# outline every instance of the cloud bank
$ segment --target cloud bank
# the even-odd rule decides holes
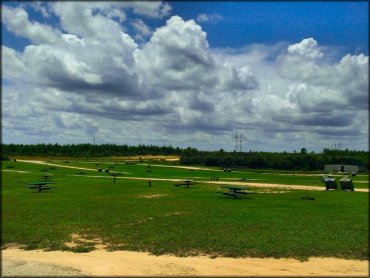
[[[13,8],[3,4],[3,26],[17,36],[27,38],[30,42],[21,53],[7,46],[2,45],[3,99],[3,142],[50,142],[69,143],[90,141],[95,135],[101,142],[188,145],[209,149],[223,148],[231,151],[233,147],[231,136],[235,133],[244,133],[247,137],[246,149],[277,150],[289,150],[303,146],[317,150],[327,147],[335,140],[340,140],[346,148],[366,148],[368,132],[368,56],[348,54],[332,60],[334,50],[326,46],[321,47],[314,38],[305,38],[292,44],[282,42],[274,45],[251,44],[241,49],[212,49],[207,40],[207,34],[195,20],[185,20],[175,15],[170,15],[171,7],[163,2],[144,3],[138,2],[58,2],[50,4],[28,4],[45,17],[52,15],[60,21],[53,26],[30,20],[26,7]],[[153,30],[145,22],[149,20],[166,18],[165,25]],[[197,22],[205,22],[205,16],[198,16]],[[128,18],[129,13],[135,18]]]

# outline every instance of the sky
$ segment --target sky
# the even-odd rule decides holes
[[[242,151],[298,151],[303,147],[310,151],[320,152],[325,148],[337,148],[355,150],[368,150],[368,24],[368,1],[334,2],[224,2],[220,1],[210,2],[142,2],[136,1],[92,2],[37,2],[3,1],[1,6],[2,36],[1,62],[2,66],[2,142],[20,144],[54,143],[65,144],[91,143],[104,144],[152,145],[197,148],[201,150],[220,150],[233,151],[235,147],[235,135],[243,135]]]

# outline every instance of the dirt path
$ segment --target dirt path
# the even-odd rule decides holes
[[[263,183],[254,183],[246,182],[224,181],[201,181],[203,180],[196,181],[196,182],[209,184],[228,185],[233,185],[244,186],[264,188],[281,188],[289,190],[289,189],[296,190],[304,190],[323,191],[325,187],[321,186],[316,186],[294,185],[279,184]],[[156,178],[152,178],[132,177],[115,177],[118,179],[137,180],[165,181],[180,182],[184,179],[178,179]],[[85,175],[82,177],[99,178],[108,178],[112,179],[112,177],[106,176],[89,175]],[[356,188],[354,192],[369,192],[369,189],[365,188]],[[79,176],[78,174],[73,176]]]
[[[2,171],[12,172],[21,173],[30,173],[32,172],[26,171],[11,170],[3,169]]]
[[[86,168],[73,166],[69,166],[57,164],[51,163],[45,161],[33,160],[22,160],[18,159],[17,161],[21,162],[37,164],[41,164],[43,165],[47,164],[49,166],[55,166],[65,168],[77,169],[82,170],[93,171],[97,171],[96,169]]]
[[[204,256],[190,257],[177,257],[169,255],[157,256],[139,252],[122,251],[108,252],[104,250],[97,250],[87,253],[76,253],[61,251],[54,251],[44,252],[39,250],[25,251],[14,248],[2,250],[2,276],[22,275],[33,276],[39,275],[58,276],[66,275],[111,276],[145,275],[150,276],[160,275],[185,276],[229,276],[233,275],[254,276],[258,275],[267,276],[323,276],[327,275],[336,276],[368,276],[368,261],[350,260],[331,258],[311,258],[304,263],[294,259],[252,258],[220,258],[212,259]]]
[[[193,170],[198,170],[215,171],[222,172],[223,170],[208,168],[192,166],[185,166],[169,165],[151,164],[151,166],[157,167],[174,168],[186,169]],[[140,165],[149,165],[147,164],[137,164]]]
[[[195,170],[204,170],[221,171],[221,170],[206,168],[197,167],[185,166],[181,166],[161,165],[153,165],[152,163],[152,166],[159,167],[164,167],[177,168]],[[79,167],[73,166],[69,166],[57,164],[55,164],[47,162],[47,165],[54,166],[56,166],[66,168],[80,169],[83,170],[96,171],[96,169],[86,168]],[[23,162],[37,164],[41,164],[45,165],[46,163],[46,161],[34,160],[25,160],[19,159],[16,161]],[[140,165],[148,165],[146,164],[137,164]]]
[[[300,190],[307,190],[322,191],[324,190],[324,186],[316,186],[296,185],[281,184],[261,183],[241,182],[233,182],[213,181],[211,182],[205,181],[203,183],[227,184],[236,185],[243,185],[253,187],[275,188],[293,189]],[[355,192],[369,192],[369,188],[357,188],[356,187]]]
[[[325,188],[318,186],[293,185],[280,184],[262,183],[239,182],[232,181],[199,181],[199,182],[211,184],[230,185],[241,185],[253,187],[276,188],[292,189],[301,190],[310,190],[321,191]],[[184,179],[176,179],[154,178],[128,177],[115,177],[119,179],[143,180],[148,180],[169,181],[178,182]],[[96,171],[96,169],[76,167],[74,166],[68,166],[56,164],[48,163],[48,165],[67,168],[77,169],[91,171]],[[17,160],[21,162],[40,164],[45,164],[45,162],[36,160]],[[356,188],[355,191],[358,192],[369,192],[369,188]],[[111,178],[113,177],[99,176],[84,175],[84,177],[103,178]],[[197,168],[199,167],[194,167]],[[207,168],[202,168],[205,169]]]

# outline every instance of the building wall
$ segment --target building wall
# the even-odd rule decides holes
[[[346,172],[352,172],[358,173],[359,169],[359,167],[355,165],[351,165],[335,164],[326,164],[328,165],[324,165],[324,170],[327,172],[342,172],[343,170]]]

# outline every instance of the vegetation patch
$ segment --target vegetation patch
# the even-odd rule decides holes
[[[25,186],[29,183],[40,179],[40,170],[45,168],[45,164],[34,164],[17,161],[17,170],[30,172],[22,177],[23,182],[19,182],[19,172],[6,171],[6,166],[15,162],[3,161],[2,166],[2,248],[17,243],[27,249],[66,250],[77,252],[87,252],[99,248],[100,243],[108,250],[120,250],[143,251],[158,255],[163,254],[174,254],[181,257],[197,253],[212,256],[243,257],[286,257],[304,259],[314,256],[327,256],[352,259],[368,259],[369,248],[368,243],[368,194],[355,191],[359,187],[365,188],[369,185],[355,182],[368,179],[366,175],[353,177],[355,192],[326,191],[320,176],[294,176],[275,171],[268,175],[250,171],[223,172],[216,168],[205,170],[194,169],[191,173],[186,169],[151,165],[153,173],[147,173],[147,163],[131,164],[119,163],[114,167],[117,172],[129,172],[131,177],[152,178],[150,187],[147,180],[135,180],[125,176],[118,178],[115,184],[110,173],[96,171],[96,163],[84,163],[83,167],[94,169],[94,178],[87,175],[76,175],[76,169],[53,166],[58,170],[53,173],[53,181],[58,188],[36,194]],[[220,186],[217,182],[231,182],[230,178],[238,179],[243,178],[257,179],[262,182],[322,186],[322,191],[291,190],[272,188],[248,188],[254,193],[245,198],[227,198],[217,193]],[[154,178],[166,179],[170,177],[179,180],[195,180],[197,184],[194,190],[181,190],[173,185],[174,181],[161,181]],[[70,161],[69,166],[81,167],[83,161]],[[213,183],[209,183],[214,176],[220,177]],[[276,191],[285,194],[262,194]],[[306,196],[315,200],[301,199]]]
[[[343,150],[335,150],[326,148],[321,152],[317,153],[313,152],[308,153],[306,148],[301,148],[299,151],[275,153],[269,152],[227,152],[223,150],[215,151],[200,151],[194,148],[181,149],[170,146],[148,146],[142,145],[136,146],[105,144],[98,145],[92,144],[74,144],[70,145],[48,144],[25,145],[11,144],[2,144],[2,155],[5,157],[10,156],[18,158],[27,156],[34,159],[49,160],[59,156],[59,159],[78,160],[121,162],[123,161],[130,162],[159,161],[163,163],[190,165],[217,166],[217,167],[238,169],[242,168],[257,169],[275,169],[301,172],[318,170],[321,171],[325,164],[353,164],[359,166],[362,171],[368,171],[369,167],[369,151]]]

